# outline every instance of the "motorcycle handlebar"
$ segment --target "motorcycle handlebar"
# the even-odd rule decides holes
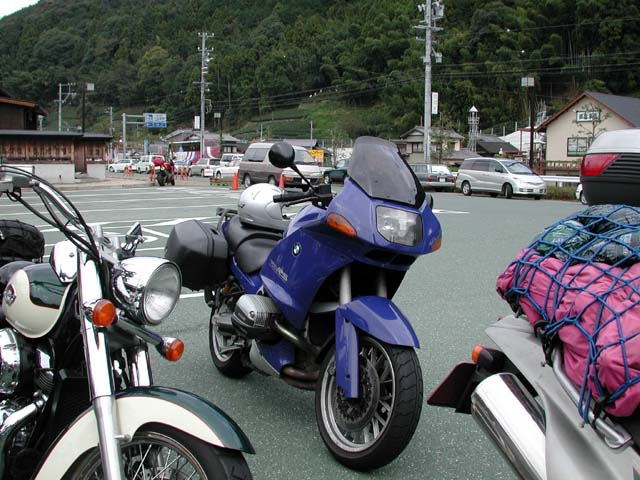
[[[276,203],[286,203],[306,199],[314,196],[314,192],[310,190],[307,192],[297,193],[293,192],[289,192],[277,195],[274,195],[273,200]]]

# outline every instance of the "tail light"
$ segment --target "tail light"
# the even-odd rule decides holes
[[[620,156],[620,154],[589,154],[585,155],[581,163],[581,176],[597,176]]]

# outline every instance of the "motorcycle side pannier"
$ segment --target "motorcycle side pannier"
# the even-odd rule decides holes
[[[183,286],[193,290],[201,290],[207,285],[212,286],[224,281],[229,274],[227,261],[228,251],[227,241],[222,234],[218,233],[216,229],[197,220],[188,220],[174,226],[166,244],[164,257],[176,263],[181,270]]]
[[[41,261],[45,250],[45,243],[43,234],[35,226],[16,220],[0,219],[0,266],[16,260]]]

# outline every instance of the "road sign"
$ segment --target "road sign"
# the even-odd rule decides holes
[[[167,121],[166,114],[162,113],[144,113],[144,123],[145,127],[150,128],[163,128],[167,127]]]

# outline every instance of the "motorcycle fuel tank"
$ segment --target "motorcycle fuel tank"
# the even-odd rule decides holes
[[[55,325],[61,313],[61,307],[66,291],[66,286],[62,284],[49,264],[34,264],[17,271],[10,279],[3,293],[2,308],[9,324],[15,328],[21,334],[29,338],[38,338],[47,334]]]

